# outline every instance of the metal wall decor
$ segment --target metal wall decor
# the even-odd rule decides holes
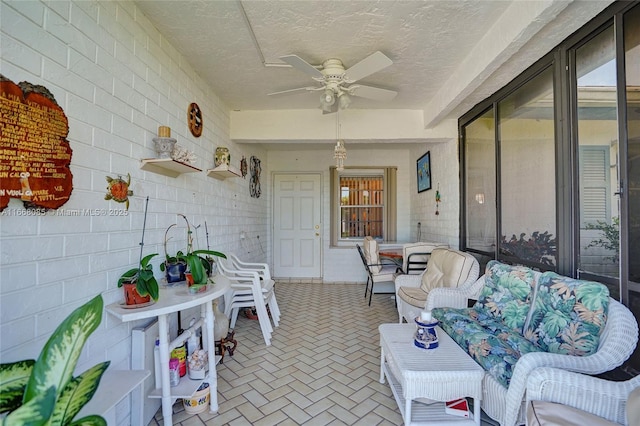
[[[251,162],[250,169],[251,173],[250,188],[250,193],[251,197],[255,198],[259,198],[261,194],[260,180],[261,168],[260,161],[256,156],[251,156],[250,161]]]
[[[126,181],[119,174],[117,178],[113,178],[109,176],[106,176],[106,180],[108,183],[107,189],[107,193],[105,196],[105,200],[113,200],[120,203],[125,203],[126,209],[127,211],[129,207],[129,199],[128,197],[133,195],[133,191],[129,189],[131,181],[130,175],[128,172]]]
[[[203,129],[203,122],[202,113],[199,107],[196,103],[191,103],[188,108],[187,112],[189,129],[194,137],[200,137],[202,133]]]
[[[240,168],[241,174],[243,178],[246,178],[247,172],[247,161],[245,156],[242,156],[242,158],[240,164]]]

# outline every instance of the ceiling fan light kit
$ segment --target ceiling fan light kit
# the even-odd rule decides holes
[[[299,70],[311,76],[313,80],[321,84],[320,88],[316,86],[304,87],[271,93],[268,95],[275,95],[296,93],[302,91],[323,91],[320,101],[320,107],[325,114],[335,112],[339,109],[347,109],[352,101],[351,96],[361,97],[381,101],[391,101],[398,93],[394,91],[361,84],[351,85],[356,82],[391,65],[393,62],[381,52],[377,51],[346,70],[341,60],[333,58],[325,60],[320,67],[313,66],[295,54],[279,57],[282,61]]]

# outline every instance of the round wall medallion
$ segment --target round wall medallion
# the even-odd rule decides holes
[[[191,103],[188,108],[188,121],[189,129],[195,137],[200,137],[202,133],[203,128],[203,124],[202,113],[199,107],[196,103]]]

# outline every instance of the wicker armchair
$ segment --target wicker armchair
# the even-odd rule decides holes
[[[527,381],[527,396],[528,418],[532,419],[535,415],[532,403],[547,401],[578,409],[617,424],[630,425],[640,425],[640,375],[626,381],[618,382],[610,381],[573,372],[552,368],[538,368],[532,372]],[[576,417],[573,415],[564,413],[563,407],[559,406],[557,415],[566,418]]]
[[[467,307],[467,299],[478,295],[482,287],[482,283],[474,284],[478,278],[480,268],[477,260],[471,254],[443,247],[436,247],[431,253],[427,269],[420,275],[401,274],[396,276],[394,280],[399,321],[401,324],[405,320],[411,323],[415,317],[419,315],[421,311],[430,310],[434,307]],[[437,304],[431,302],[432,297],[439,302]]]

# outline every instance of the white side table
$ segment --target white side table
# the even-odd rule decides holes
[[[162,384],[159,395],[154,396],[162,398],[162,410],[165,426],[172,426],[172,404],[178,398],[190,398],[195,392],[202,381],[192,381],[187,377],[183,377],[179,386],[171,389],[169,375],[169,359],[171,350],[179,346],[198,328],[202,327],[203,343],[209,354],[209,375],[203,380],[209,383],[210,391],[210,412],[215,414],[218,410],[216,365],[221,357],[215,355],[213,331],[214,327],[214,316],[211,302],[225,293],[229,288],[229,281],[221,275],[217,275],[212,279],[216,282],[205,292],[194,295],[190,294],[186,286],[180,286],[161,288],[158,302],[148,307],[133,309],[124,308],[120,303],[114,303],[105,307],[106,311],[125,322],[157,317],[159,329],[159,348]],[[171,342],[168,341],[168,315],[183,310],[192,308],[200,305],[201,317],[194,326],[186,331]]]
[[[482,381],[485,371],[440,328],[436,327],[439,343],[438,349],[422,349],[415,346],[413,340],[416,326],[412,324],[383,324],[379,326],[381,351],[381,362],[380,383],[385,383],[385,376],[389,380],[392,391],[401,412],[405,425],[434,424],[446,424],[450,423],[476,425],[480,426],[480,401],[482,397]],[[470,418],[459,417],[445,413],[444,402],[434,402],[429,404],[413,401],[419,398],[425,398],[435,401],[448,401],[462,397],[473,397],[474,412]]]

